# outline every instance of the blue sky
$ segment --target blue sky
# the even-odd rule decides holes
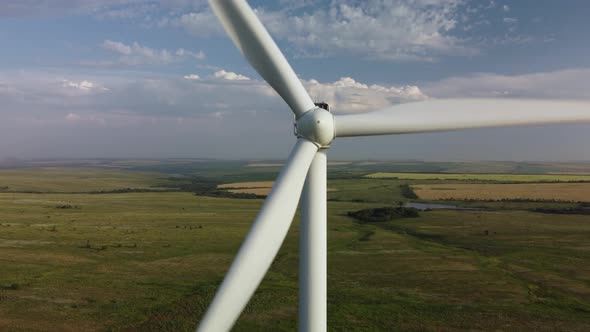
[[[284,159],[293,143],[291,113],[277,95],[262,81],[228,39],[204,0],[141,1],[137,0],[4,0],[0,5],[0,141],[0,158],[199,157],[239,159]],[[483,0],[301,1],[250,1],[314,99],[328,100],[336,113],[364,112],[396,104],[434,98],[463,97],[502,97],[552,99],[590,99],[590,21],[590,2],[583,0],[527,0],[517,1]],[[337,159],[512,160],[590,160],[590,125],[572,125],[529,128],[472,130],[460,132],[335,140],[329,155]]]

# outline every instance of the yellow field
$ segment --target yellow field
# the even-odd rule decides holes
[[[418,180],[442,180],[485,181],[508,182],[575,182],[590,181],[590,175],[555,174],[471,174],[455,174],[433,173],[399,173],[379,172],[366,175],[366,177],[371,178],[409,179]]]
[[[246,167],[281,167],[285,164],[279,163],[250,163],[246,165],[244,166]],[[340,161],[333,161],[328,163],[329,166],[334,166],[347,165],[352,164],[352,162]]]
[[[265,196],[269,194],[272,188],[271,187],[267,187],[265,188],[254,188],[234,189],[228,189],[229,192],[234,193],[239,193],[252,194],[261,195]]]
[[[412,188],[416,194],[420,199],[431,200],[462,200],[466,199],[481,200],[522,199],[537,200],[579,201],[590,201],[590,183],[530,183],[528,184],[445,184],[413,185]]]
[[[216,187],[220,189],[225,189],[232,193],[241,193],[261,195],[268,195],[270,192],[275,181],[257,181],[253,182],[241,182],[222,184]],[[328,188],[327,191],[337,191],[332,188]]]
[[[256,181],[254,182],[242,182],[230,183],[218,185],[218,188],[222,189],[227,188],[259,188],[271,188],[274,183],[274,181]]]
[[[241,193],[261,195],[268,195],[270,192],[274,183],[273,181],[257,181],[255,182],[242,182],[222,184],[217,186],[217,188],[224,189],[232,193]]]

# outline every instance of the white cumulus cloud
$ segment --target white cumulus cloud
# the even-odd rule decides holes
[[[204,60],[206,57],[204,52],[202,51],[194,52],[188,51],[182,48],[176,50],[175,55],[182,57],[185,56],[192,57],[199,60]]]
[[[109,89],[102,86],[100,86],[92,82],[87,80],[83,80],[79,82],[76,82],[68,80],[64,80],[63,79],[62,84],[63,87],[75,89],[85,91],[97,90],[101,90],[105,91]]]
[[[127,55],[131,55],[132,51],[132,47],[121,42],[117,42],[109,40],[105,40],[103,43],[103,48],[120,54]],[[139,47],[139,45],[136,46]]]
[[[65,118],[65,120],[72,122],[74,122],[79,120],[82,118],[77,114],[73,113],[69,113]]]
[[[503,19],[504,23],[511,24],[517,23],[518,21],[518,19],[511,17],[506,17]]]
[[[193,12],[181,15],[181,16],[172,20],[171,25],[182,27],[196,36],[203,37],[207,37],[215,35],[220,35],[224,34],[223,28],[216,17],[210,10],[207,9],[201,12]]]
[[[304,85],[314,100],[319,101],[324,101],[328,103],[333,111],[337,113],[358,112],[376,110],[390,105],[414,101],[424,100],[429,97],[416,86],[386,86],[375,84],[368,85],[357,81],[350,77],[343,77],[337,81],[330,83],[321,83],[315,80],[304,81]]]
[[[174,51],[163,49],[156,49],[144,46],[136,42],[130,44],[126,44],[122,42],[109,40],[105,40],[102,44],[103,48],[120,56],[116,61],[99,62],[94,64],[111,65],[119,64],[128,65],[162,65],[169,64],[173,62],[188,58],[193,58],[199,60],[205,59],[205,55],[203,51],[193,52],[180,48]]]
[[[213,75],[216,78],[228,80],[234,80],[243,81],[250,80],[250,78],[246,76],[229,71],[229,72],[222,69],[215,72]]]
[[[188,74],[190,75],[185,75],[184,78],[190,80],[196,80],[200,79],[200,76],[196,74]]]

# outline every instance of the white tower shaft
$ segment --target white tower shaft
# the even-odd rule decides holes
[[[327,161],[326,150],[322,149],[315,155],[307,176],[301,199],[300,249],[299,296],[299,332],[324,332],[327,328]]]

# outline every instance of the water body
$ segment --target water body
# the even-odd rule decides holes
[[[443,209],[464,210],[483,210],[480,208],[474,208],[462,207],[454,205],[444,204],[419,203],[415,202],[408,202],[404,204],[404,207],[408,207],[415,208],[419,210],[436,209]]]

